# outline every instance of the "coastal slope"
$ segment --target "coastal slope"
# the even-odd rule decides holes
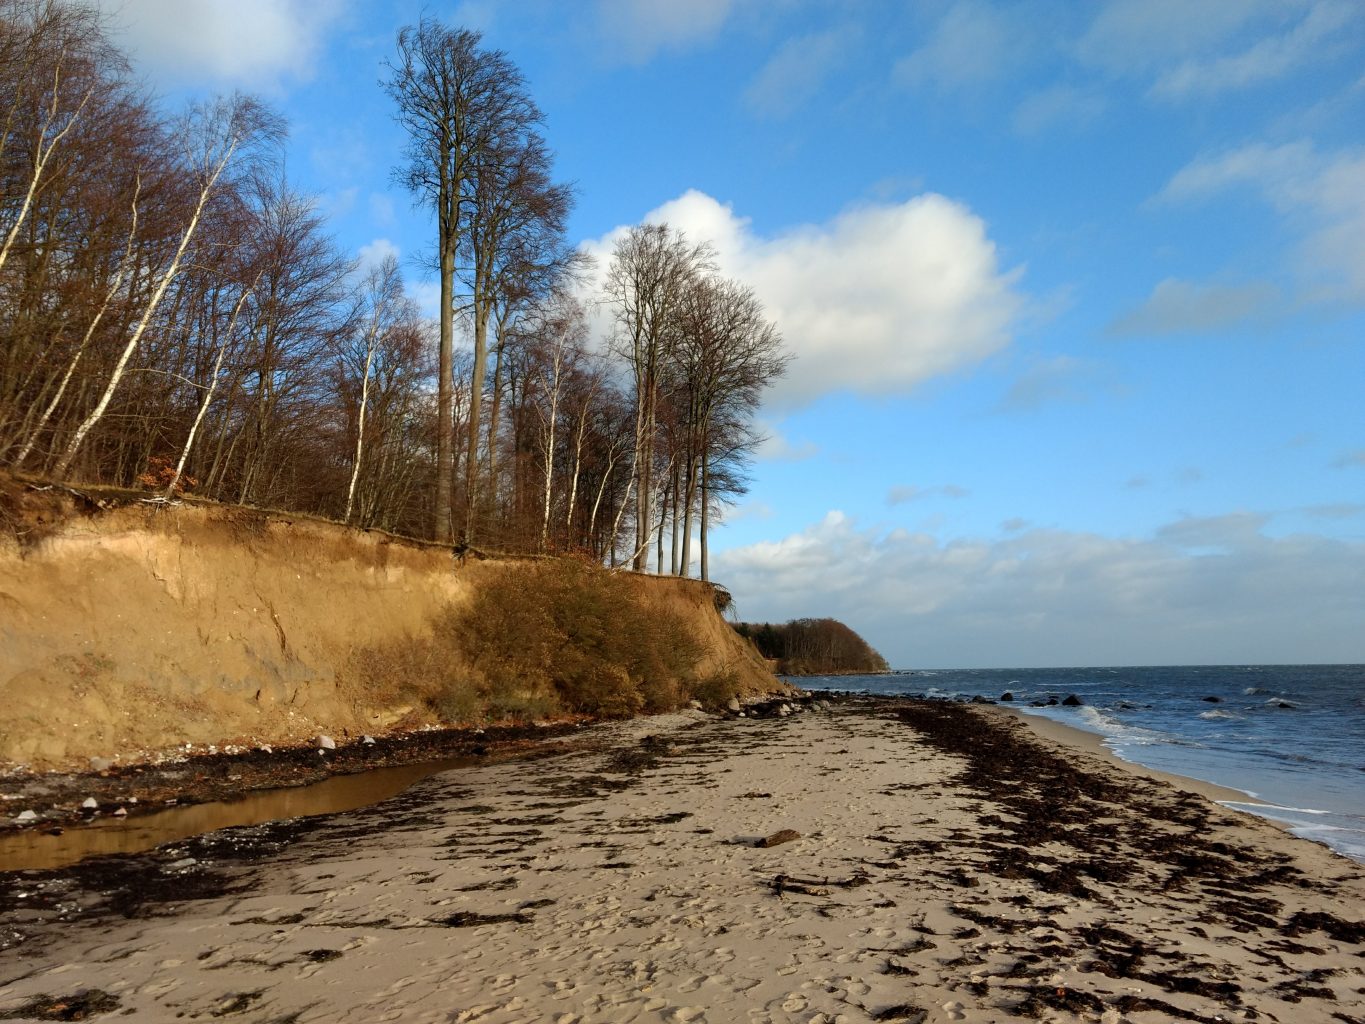
[[[440,692],[441,676],[459,670],[479,679],[477,640],[455,629],[460,613],[512,577],[546,570],[546,560],[460,560],[449,549],[307,518],[211,504],[98,503],[79,496],[28,490],[8,502],[0,558],[0,765],[89,770],[91,758],[125,765],[176,749],[300,743],[321,734],[344,739],[436,724],[479,724],[483,706]],[[715,589],[696,580],[632,576],[611,582],[618,600],[672,625],[691,639],[686,664],[670,667],[690,680],[721,680],[740,694],[776,690],[777,680],[720,617]],[[543,717],[554,695],[512,694],[498,708],[503,714]]]

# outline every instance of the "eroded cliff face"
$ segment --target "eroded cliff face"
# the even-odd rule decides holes
[[[228,507],[182,505],[170,508],[133,504],[105,510],[10,511],[11,527],[0,540],[0,763],[41,768],[86,768],[92,756],[129,763],[181,746],[302,742],[321,732],[341,739],[435,722],[434,712],[420,700],[421,680],[359,681],[354,668],[358,654],[421,639],[467,600],[490,574],[515,570],[516,563],[460,564],[446,548],[415,544],[319,521]],[[779,684],[721,619],[705,587],[689,580],[641,579],[642,600],[664,603],[704,644],[698,672],[728,672],[747,693],[774,689]]]

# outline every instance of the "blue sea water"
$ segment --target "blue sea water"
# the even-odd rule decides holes
[[[1014,696],[1013,708],[1098,734],[1117,756],[1139,764],[1245,792],[1253,800],[1227,802],[1227,806],[1284,822],[1296,834],[1322,843],[1365,864],[1365,665],[1327,666],[1228,666],[915,671],[876,676],[802,678],[791,680],[805,688],[956,698]],[[1074,694],[1084,703],[1079,707],[1029,705]]]

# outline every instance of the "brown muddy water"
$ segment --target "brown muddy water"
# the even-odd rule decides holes
[[[254,791],[230,800],[171,807],[126,818],[104,816],[85,824],[54,829],[40,825],[22,831],[0,835],[0,872],[61,868],[95,856],[142,853],[164,844],[229,827],[253,825],[274,821],[344,812],[378,803],[397,795],[419,780],[441,771],[487,763],[486,758],[464,757],[379,768],[352,774],[334,776],[306,785]]]

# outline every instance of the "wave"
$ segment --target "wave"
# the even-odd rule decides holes
[[[1265,688],[1254,686],[1243,688],[1243,695],[1265,695],[1273,693],[1274,691]]]
[[[1239,720],[1241,716],[1231,712],[1215,710],[1199,713],[1198,718],[1206,720]]]
[[[1297,709],[1300,705],[1296,702],[1279,697],[1273,697],[1264,703],[1270,706],[1276,706],[1284,708]]]

